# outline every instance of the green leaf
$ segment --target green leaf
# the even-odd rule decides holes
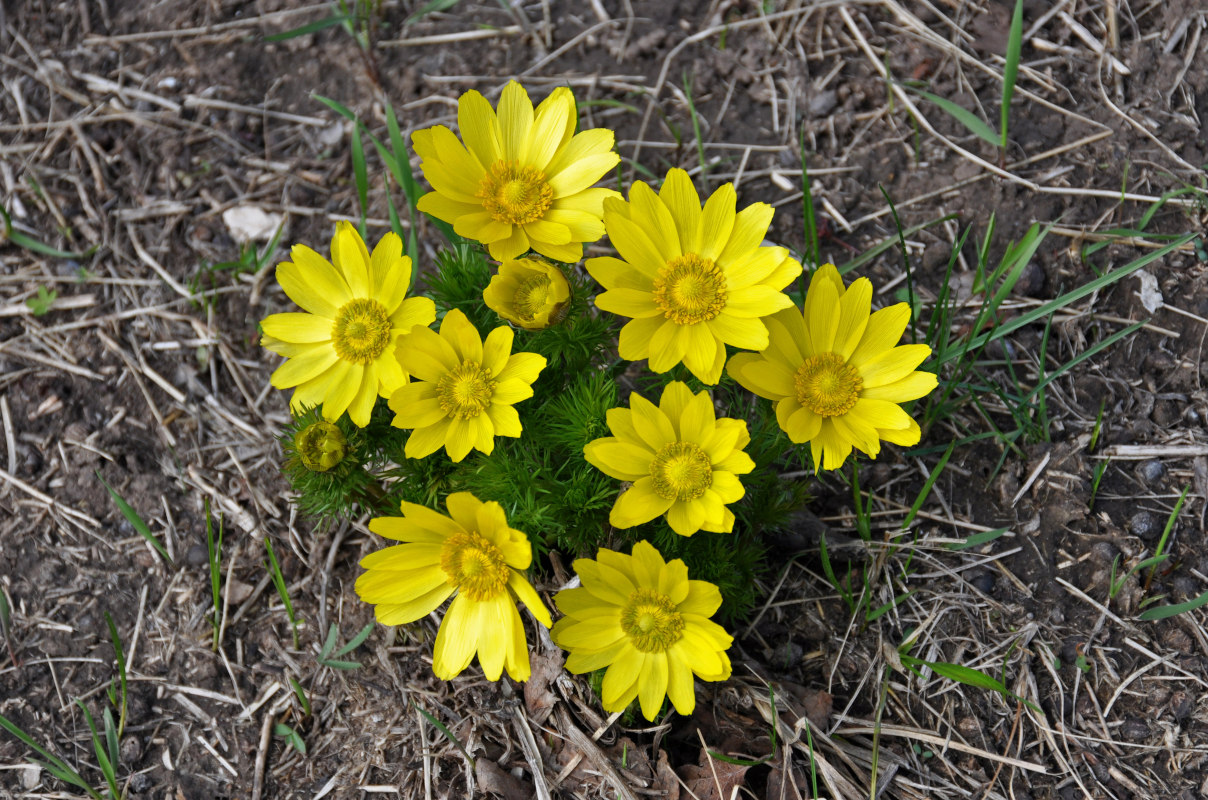
[[[970,111],[947,99],[904,83],[898,83],[902,87],[914,92],[935,104],[964,126],[972,133],[995,147],[999,146],[999,136],[989,125]]]
[[[0,216],[3,220],[4,226],[4,234],[0,239],[0,244],[9,241],[28,250],[55,258],[74,259],[81,259],[89,257],[98,250],[100,245],[95,245],[83,252],[62,251],[44,244],[22,232],[13,228],[10,214],[4,207],[0,206]]]
[[[456,5],[459,0],[429,0],[426,4],[412,14],[404,21],[404,25],[409,25],[421,19],[431,13],[444,11],[449,9]]]
[[[95,474],[105,487],[113,501],[126,519],[135,529],[141,535],[156,549],[168,564],[172,565],[172,560],[164,547],[152,533],[149,528],[139,515],[104,479],[98,469]]]

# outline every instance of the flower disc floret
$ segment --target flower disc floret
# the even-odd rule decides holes
[[[499,503],[481,501],[468,492],[451,493],[446,500],[448,515],[406,502],[401,504],[402,517],[378,517],[369,522],[370,531],[401,543],[364,556],[360,564],[366,571],[357,578],[355,590],[363,601],[373,604],[377,620],[386,625],[408,624],[428,616],[452,597],[439,627],[433,653],[433,672],[443,680],[450,680],[464,670],[476,655],[488,680],[498,680],[504,670],[515,680],[527,680],[531,672],[524,628],[516,604],[522,602],[536,620],[547,627],[551,625],[550,613],[523,573],[531,565],[532,549],[525,533],[510,527]]]
[[[341,359],[363,365],[374,362],[385,350],[390,341],[391,326],[388,314],[380,303],[370,298],[359,298],[348,302],[339,309],[332,326],[331,337],[336,353]]]
[[[642,587],[630,594],[626,604],[621,610],[620,626],[634,648],[645,653],[656,653],[665,651],[681,638],[685,623],[682,615],[677,611],[674,603],[668,596],[652,589]]]
[[[533,395],[531,386],[546,364],[546,358],[532,353],[512,353],[513,332],[505,326],[494,329],[484,342],[463,312],[455,309],[447,313],[438,332],[419,327],[398,339],[396,350],[399,362],[415,379],[391,395],[388,406],[395,412],[394,427],[414,429],[403,450],[407,458],[423,458],[444,446],[452,461],[461,461],[473,448],[490,455],[496,436],[520,437],[522,426],[513,405]]]
[[[607,475],[633,484],[619,496],[610,513],[610,523],[619,529],[637,526],[664,514],[670,527],[679,535],[690,536],[699,531],[732,532],[735,514],[726,506],[741,499],[746,492],[737,476],[753,471],[754,463],[743,449],[751,441],[744,421],[727,418],[716,419],[712,400],[706,391],[694,395],[685,384],[677,381],[667,385],[657,406],[635,393],[630,396],[630,408],[609,409],[607,421],[613,436],[596,439],[584,446],[585,459]]]
[[[452,225],[456,234],[485,244],[493,258],[501,262],[515,259],[531,249],[554,260],[573,263],[582,259],[583,244],[596,241],[604,234],[603,207],[604,199],[620,196],[613,190],[593,187],[620,161],[613,149],[615,138],[611,130],[593,129],[576,133],[576,106],[571,90],[560,86],[535,108],[526,91],[513,80],[503,90],[496,110],[477,90],[464,93],[458,100],[458,126],[461,139],[443,124],[414,132],[413,141],[424,175],[433,188],[418,201],[418,209]]]
[[[417,326],[429,326],[435,319],[435,307],[431,298],[406,298],[412,272],[411,259],[404,255],[401,238],[387,232],[370,253],[357,230],[347,222],[338,223],[331,244],[331,262],[303,244],[292,247],[290,261],[279,264],[275,275],[288,296],[304,311],[273,314],[262,320],[262,346],[288,358],[271,376],[271,384],[278,389],[294,388],[290,409],[296,414],[307,408],[321,405],[323,418],[333,422],[346,412],[357,427],[367,426],[377,397],[388,397],[409,379],[400,366],[390,345],[402,334]]]
[[[499,548],[476,532],[468,531],[453,535],[446,540],[441,550],[440,565],[448,577],[448,581],[473,600],[482,601],[491,599],[505,590],[509,576],[505,557]]]
[[[478,417],[489,407],[496,385],[489,371],[483,368],[477,361],[466,361],[443,376],[437,384],[437,397],[441,408],[449,417],[462,420]]]
[[[505,320],[528,330],[537,331],[558,323],[565,317],[570,305],[571,293],[568,281],[560,268],[537,257],[503,262],[483,294],[485,303]]]
[[[725,276],[713,261],[693,253],[687,253],[669,261],[660,269],[653,283],[653,299],[665,318],[679,325],[691,325],[715,319],[726,306],[727,295]]]
[[[645,540],[634,545],[631,555],[600,548],[596,559],[578,559],[573,565],[582,585],[559,592],[553,600],[564,616],[552,627],[551,636],[555,644],[569,652],[565,667],[576,675],[606,668],[601,688],[602,706],[609,712],[621,711],[638,698],[641,711],[648,721],[656,718],[666,697],[680,714],[691,714],[695,705],[694,677],[709,681],[727,680],[732,672],[727,652],[733,638],[710,618],[721,605],[721,593],[713,583],[690,579],[683,560],[665,561],[657,549]]]
[[[801,266],[784,248],[761,245],[772,218],[772,207],[760,202],[737,212],[737,196],[731,183],[719,187],[703,204],[685,171],[672,168],[657,195],[645,182],[634,182],[627,202],[615,198],[604,203],[604,222],[610,240],[620,256],[588,259],[585,268],[606,289],[594,299],[598,308],[632,319],[620,330],[619,355],[626,360],[648,359],[651,371],[662,373],[681,363],[705,384],[717,384],[724,365],[727,346],[760,351],[768,346],[768,331],[763,318],[793,305],[782,290],[801,274]]]
[[[905,446],[918,444],[922,430],[900,404],[925,396],[938,385],[935,374],[916,369],[932,352],[926,344],[897,345],[910,319],[910,307],[904,302],[871,313],[872,284],[864,277],[846,287],[833,264],[820,266],[811,279],[803,309],[789,308],[768,318],[769,346],[759,354],[739,353],[730,359],[726,370],[743,387],[774,402],[778,425],[797,443],[809,442],[816,469],[838,469],[855,448],[876,459],[882,440]]]
[[[496,222],[523,226],[540,220],[551,207],[553,200],[553,191],[541,170],[512,161],[499,160],[488,169],[481,181],[478,196],[489,214]]]
[[[828,352],[815,355],[806,359],[794,374],[794,386],[799,404],[824,417],[841,416],[851,410],[857,402],[863,382],[858,370],[836,353]]]
[[[687,501],[699,499],[712,484],[712,463],[707,453],[696,443],[676,441],[665,445],[655,456],[651,463],[650,469],[654,490],[659,496],[672,501]]]

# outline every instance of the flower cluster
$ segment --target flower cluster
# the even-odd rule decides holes
[[[862,277],[847,287],[832,264],[814,271],[801,307],[786,292],[804,270],[786,248],[765,243],[774,210],[763,202],[739,208],[735,186],[726,183],[702,200],[686,171],[671,168],[658,188],[635,181],[627,196],[595,185],[619,162],[612,130],[578,130],[571,90],[559,87],[535,108],[522,86],[510,81],[495,106],[474,90],[458,101],[458,134],[441,125],[415,132],[412,141],[430,190],[416,208],[452,227],[455,250],[476,249],[485,270],[469,301],[450,302],[439,291],[441,275],[428,284],[433,297],[410,297],[414,268],[398,234],[386,233],[371,251],[351,223],[337,225],[329,260],[300,244],[277,270],[278,282],[302,310],[264,318],[262,345],[287,359],[272,375],[273,387],[294,389],[290,407],[301,421],[287,446],[294,472],[324,474],[315,487],[358,475],[358,497],[390,497],[403,516],[375,516],[368,528],[400,543],[363,557],[355,591],[387,626],[414,622],[445,607],[431,658],[436,676],[452,680],[477,657],[486,678],[526,680],[531,672],[521,605],[569,655],[566,668],[575,674],[603,670],[602,707],[615,712],[636,701],[647,720],[657,717],[666,699],[683,715],[695,708],[695,682],[728,679],[730,636],[712,619],[724,602],[718,585],[690,577],[684,559],[668,558],[638,532],[629,554],[598,547],[608,524],[617,529],[664,525],[673,543],[714,534],[734,536],[756,464],[748,420],[721,416],[711,389],[726,376],[754,395],[773,401],[775,420],[793,443],[809,445],[815,469],[838,469],[856,449],[875,459],[883,441],[909,446],[920,441],[921,428],[901,406],[935,389],[936,375],[917,369],[931,355],[927,345],[899,345],[911,312],[905,302],[873,312],[871,283]],[[604,490],[586,491],[585,514],[597,507],[596,557],[575,560],[575,581],[552,598],[562,617],[555,621],[527,576],[536,544],[550,545],[539,528],[521,532],[507,520],[532,505],[465,490],[495,465],[520,461],[528,497],[560,491],[552,481],[565,471],[603,482]],[[583,401],[541,388],[618,373],[616,358],[644,364],[657,377],[658,403],[633,390],[622,406],[612,385],[594,423],[562,425],[549,410]],[[598,285],[594,307],[627,320],[610,344],[587,346],[586,375],[552,375],[574,330],[608,323],[586,304],[587,278],[575,270],[585,248],[606,235],[617,255],[588,258],[582,267]],[[391,475],[404,500],[367,478],[363,466],[376,458],[400,464]],[[414,487],[400,477],[406,463],[431,465]],[[559,435],[571,449],[532,456]],[[488,276],[482,249],[498,264]],[[733,403],[740,417],[761,412]],[[430,507],[443,496],[447,515]]]

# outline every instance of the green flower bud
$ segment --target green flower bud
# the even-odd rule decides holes
[[[314,472],[325,472],[336,466],[345,456],[348,450],[346,437],[334,423],[320,420],[307,426],[298,432],[295,438],[295,450],[303,466]]]

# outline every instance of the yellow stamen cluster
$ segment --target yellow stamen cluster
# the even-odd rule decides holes
[[[686,253],[670,260],[661,268],[653,284],[653,300],[667,319],[680,325],[690,325],[711,320],[718,316],[726,306],[727,290],[724,274],[712,260],[693,253]]]
[[[798,402],[823,417],[833,417],[845,414],[855,406],[864,383],[858,370],[836,353],[827,352],[812,356],[804,361],[793,376]]]
[[[668,500],[690,501],[701,497],[712,483],[712,466],[711,459],[700,446],[692,442],[679,441],[667,444],[655,455],[650,468],[654,491],[660,496]]]
[[[440,566],[448,577],[448,582],[474,601],[484,601],[495,597],[506,588],[509,572],[505,556],[497,546],[475,531],[456,533],[449,537],[441,547]]]
[[[542,218],[553,202],[553,191],[542,171],[533,167],[521,165],[517,162],[501,160],[491,166],[482,178],[477,196],[482,202],[483,208],[498,222],[514,225],[523,225],[533,223]]]
[[[340,308],[333,323],[331,337],[335,351],[341,359],[364,365],[370,364],[378,358],[389,343],[391,324],[388,313],[381,303],[371,298],[358,298],[350,301]]]
[[[648,653],[665,651],[681,638],[685,623],[672,600],[662,593],[643,587],[631,593],[626,604],[621,610],[620,625],[623,632],[628,636],[631,643],[637,650]]]
[[[478,362],[467,361],[446,374],[437,384],[437,398],[441,408],[446,414],[457,419],[468,419],[480,416],[489,405],[497,384],[489,370],[484,369]]]

